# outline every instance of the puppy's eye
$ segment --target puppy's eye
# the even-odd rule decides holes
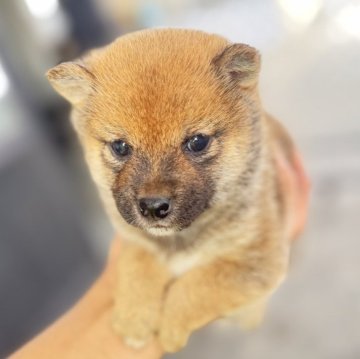
[[[131,151],[131,149],[130,147],[125,141],[121,140],[117,140],[110,143],[110,147],[113,154],[117,157],[124,157],[129,155]]]
[[[198,134],[189,139],[186,144],[186,148],[191,152],[197,153],[202,151],[206,149],[209,143],[210,137],[205,135],[199,134]]]

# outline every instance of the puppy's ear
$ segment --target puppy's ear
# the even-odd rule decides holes
[[[77,105],[84,101],[94,90],[95,86],[95,77],[86,66],[84,62],[78,61],[73,62],[65,62],[60,64],[49,70],[46,74],[49,81],[56,91],[71,103]]]
[[[228,46],[219,54],[214,58],[212,62],[217,74],[222,78],[233,85],[238,84],[242,87],[250,87],[256,84],[257,82],[260,69],[260,53],[254,48],[244,44],[233,44]]]

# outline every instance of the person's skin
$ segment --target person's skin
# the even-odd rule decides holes
[[[107,265],[103,272],[92,287],[75,306],[42,333],[12,355],[9,359],[40,359],[44,358],[79,359],[135,359],[139,358],[146,359],[155,359],[162,357],[162,351],[158,342],[154,341],[141,350],[133,350],[126,346],[112,330],[110,324],[110,319],[113,303],[112,296],[115,283],[115,266],[121,246],[119,238],[115,238],[112,244]],[[280,176],[281,186],[286,194],[287,222],[287,227],[290,238],[295,238],[303,229],[306,218],[309,194],[309,182],[302,167],[302,162],[298,153],[294,153],[294,165],[290,166],[283,156],[279,155],[277,159],[277,166]]]

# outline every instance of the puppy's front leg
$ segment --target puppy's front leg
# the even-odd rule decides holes
[[[236,261],[223,259],[190,271],[173,283],[166,296],[160,327],[160,341],[165,351],[170,352],[175,352],[185,345],[191,332],[220,317],[229,315],[233,312],[246,307],[259,300],[266,298],[279,283],[284,271],[280,266],[274,265],[266,268],[266,264],[262,267],[237,263]]]
[[[156,257],[153,253],[151,253],[139,246],[130,244],[124,243],[121,252],[118,265],[116,292],[115,293],[115,308],[113,316],[113,327],[116,332],[122,336],[124,341],[130,346],[139,348],[146,344],[154,335],[155,331],[158,331],[161,307],[165,285],[169,280],[169,275],[168,271]]]

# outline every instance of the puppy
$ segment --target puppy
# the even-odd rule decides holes
[[[258,92],[259,53],[248,45],[230,43],[222,37],[198,31],[174,29],[158,29],[137,32],[121,37],[106,47],[92,51],[78,61],[63,63],[50,70],[47,75],[54,88],[72,104],[72,122],[79,136],[93,178],[97,184],[106,209],[124,244],[119,262],[118,281],[115,297],[113,327],[130,346],[141,346],[154,337],[158,337],[165,351],[174,352],[184,346],[193,331],[218,318],[236,316],[244,328],[253,327],[261,321],[268,299],[284,278],[287,271],[291,240],[285,226],[285,199],[276,170],[275,157],[278,152],[291,163],[293,155],[293,144],[283,128],[263,110]]]

